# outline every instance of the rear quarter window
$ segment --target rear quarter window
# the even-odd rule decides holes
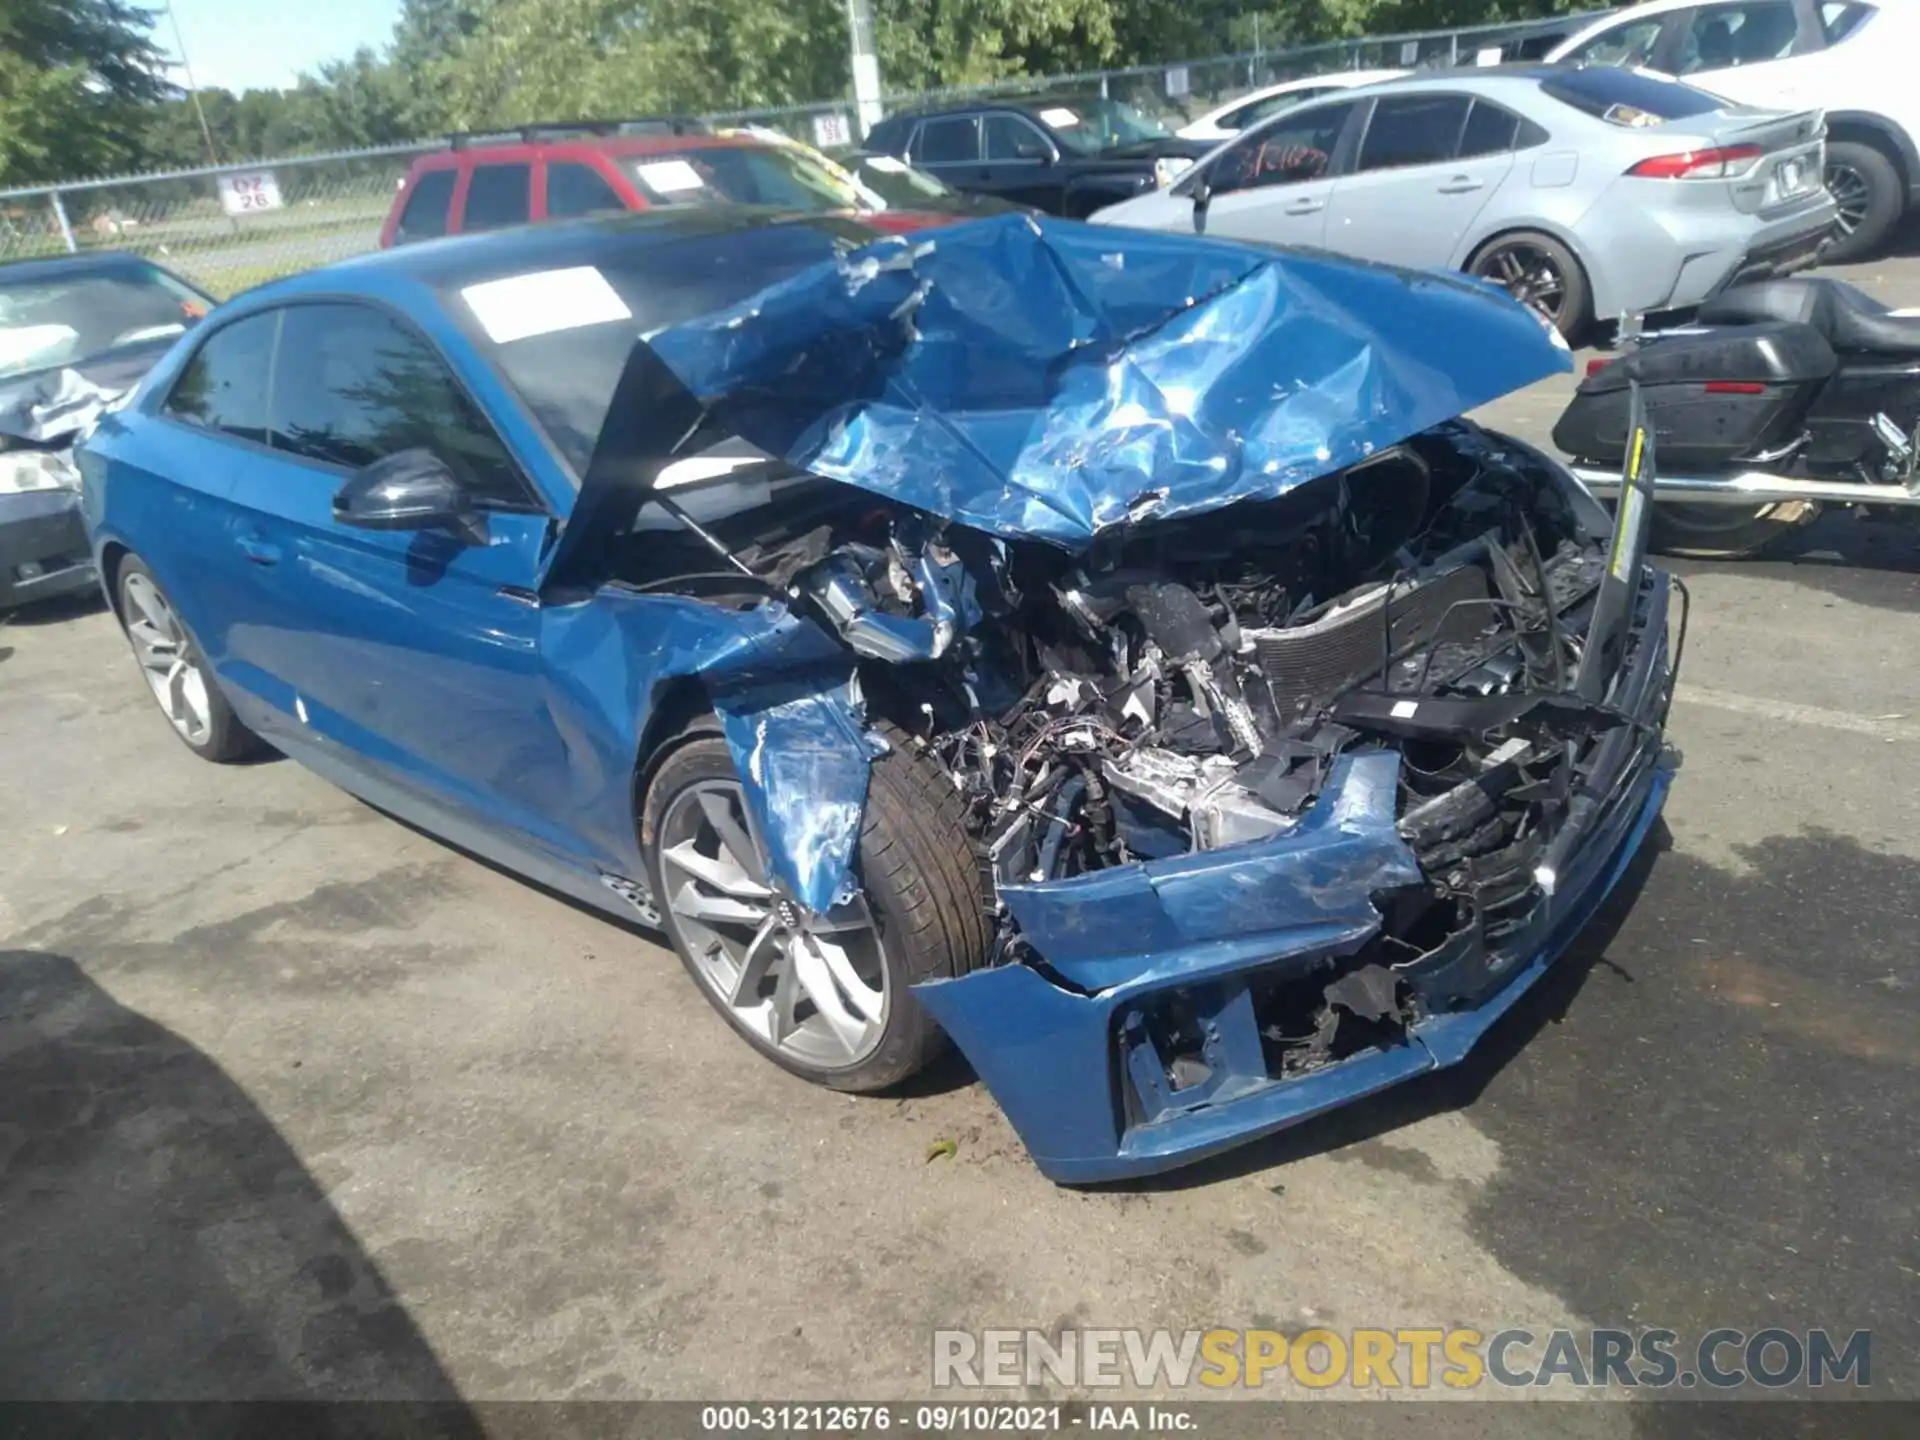
[[[1585,114],[1615,124],[1630,127],[1690,118],[1722,108],[1724,101],[1690,86],[1614,67],[1572,69],[1539,82],[1542,94]]]
[[[456,172],[450,169],[437,169],[424,172],[417,177],[407,198],[394,238],[396,243],[440,237],[447,233],[448,217]]]

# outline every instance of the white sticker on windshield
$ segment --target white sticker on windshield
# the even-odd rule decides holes
[[[909,167],[902,160],[890,155],[875,154],[862,157],[862,164],[883,173],[905,173]]]
[[[530,273],[468,286],[461,291],[461,296],[489,339],[498,343],[633,318],[630,309],[596,268],[584,266]]]
[[[1049,125],[1059,128],[1069,128],[1080,124],[1080,118],[1075,111],[1062,107],[1042,109],[1039,117]]]
[[[671,193],[702,188],[704,182],[692,165],[684,159],[671,159],[642,163],[635,167],[642,182],[657,193]]]

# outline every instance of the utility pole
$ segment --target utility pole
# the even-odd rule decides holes
[[[168,3],[165,7],[176,41],[181,67],[186,76],[188,94],[202,134],[210,164],[218,165],[220,161],[200,99],[197,86],[189,62],[182,34],[172,4]]]
[[[881,100],[881,85],[870,0],[845,0],[849,29],[851,71],[855,100],[857,136],[862,141],[870,129],[882,119]]]

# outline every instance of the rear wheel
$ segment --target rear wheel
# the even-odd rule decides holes
[[[198,756],[219,763],[243,759],[262,751],[263,743],[241,723],[214,681],[210,665],[150,570],[136,557],[128,556],[120,564],[116,578],[119,615],[145,682],[177,735]]]
[[[1821,257],[1823,263],[1844,263],[1869,257],[1884,242],[1904,212],[1904,189],[1896,166],[1886,154],[1874,146],[1856,141],[1839,141],[1828,144],[1825,179],[1838,209],[1832,241]]]
[[[1810,522],[1819,514],[1819,506],[1808,502],[1795,501],[1746,506],[1705,503],[1656,503],[1651,528],[1652,547],[1664,554],[1692,558],[1721,559],[1749,558],[1759,555],[1784,536]]]
[[[896,731],[889,752],[873,763],[858,855],[859,894],[847,904],[816,916],[778,894],[728,746],[715,728],[702,725],[671,751],[653,775],[643,808],[642,841],[666,931],[705,997],[756,1050],[803,1078],[844,1091],[873,1091],[902,1081],[941,1054],[947,1041],[910,992],[917,982],[961,976],[984,961],[987,936],[980,880],[953,786],[937,768],[908,750]]]
[[[1584,270],[1572,252],[1553,237],[1536,232],[1518,232],[1496,238],[1471,258],[1466,268],[1472,274],[1496,282],[1516,299],[1541,315],[1571,342],[1586,325],[1590,298]]]

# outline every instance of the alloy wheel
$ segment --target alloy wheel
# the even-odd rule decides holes
[[[1826,185],[1837,206],[1834,230],[1839,237],[1850,236],[1866,218],[1871,205],[1871,188],[1866,177],[1850,165],[1830,162],[1825,173]]]
[[[879,934],[864,896],[816,916],[778,893],[769,880],[764,853],[745,812],[743,791],[736,781],[700,780],[675,796],[660,820],[658,843],[664,903],[694,971],[743,1028],[792,1061],[817,1069],[841,1069],[858,1064],[879,1047],[891,1001]]]
[[[1474,267],[1474,273],[1497,283],[1515,298],[1557,326],[1567,298],[1567,280],[1555,259],[1539,247],[1522,242],[1512,242],[1497,247],[1481,257]]]
[[[128,575],[123,592],[128,608],[126,628],[143,675],[168,720],[190,745],[202,746],[212,737],[213,721],[207,680],[196,661],[184,627],[158,587],[145,574]]]

